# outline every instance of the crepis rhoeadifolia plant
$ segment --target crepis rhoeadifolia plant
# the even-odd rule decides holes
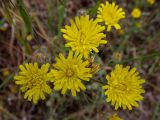
[[[61,92],[61,94],[66,94],[67,90],[71,91],[72,96],[76,96],[78,92],[86,90],[85,83],[84,85],[83,81],[90,81],[94,74],[101,68],[96,64],[90,65],[91,56],[91,52],[99,53],[98,47],[102,44],[107,44],[107,40],[105,40],[107,34],[104,34],[104,30],[110,31],[113,26],[116,30],[121,29],[119,22],[120,19],[125,18],[125,11],[113,2],[109,4],[108,0],[105,4],[101,3],[98,9],[97,14],[97,18],[94,19],[87,15],[76,16],[75,18],[70,20],[70,25],[65,25],[61,30],[61,31],[66,42],[65,46],[71,48],[66,58],[61,52],[55,59],[56,62],[51,65],[48,62],[40,66],[39,67],[38,62],[30,63],[25,63],[19,66],[20,70],[14,78],[15,79],[15,83],[21,86],[20,90],[24,93],[24,98],[36,104],[39,99],[43,100],[46,98],[45,94],[52,94],[52,88],[48,85],[48,81],[49,82],[53,83],[54,89]],[[115,108],[116,111],[119,107],[120,108],[132,110],[133,107],[138,107],[138,102],[144,98],[141,94],[145,92],[141,85],[146,81],[141,78],[135,68],[131,68],[128,66],[124,67],[124,66],[120,64],[116,64],[114,69],[110,72],[112,73],[106,75],[106,84],[101,88],[105,90],[104,94],[108,97],[106,97],[106,101],[111,103]],[[116,114],[111,117],[118,117]],[[106,24],[98,24],[102,22]]]

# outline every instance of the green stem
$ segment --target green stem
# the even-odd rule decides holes
[[[158,116],[160,111],[160,101],[158,101],[155,108],[152,118],[152,120],[158,120]]]
[[[92,78],[91,80],[95,82],[99,83],[103,85],[105,85],[107,84],[103,82]]]
[[[111,63],[116,64],[120,64],[129,62],[137,60],[141,60],[151,58],[158,56],[160,56],[160,53],[156,52],[158,53],[155,53],[148,55],[141,56],[133,58],[126,59],[121,61],[110,61],[109,64]]]
[[[65,6],[64,5],[60,5],[59,8],[58,22],[58,37],[61,37],[61,30],[64,16]]]
[[[12,74],[8,76],[3,82],[0,86],[0,89],[4,87],[6,85],[7,85],[10,80],[12,80],[12,79],[14,75],[15,74]]]

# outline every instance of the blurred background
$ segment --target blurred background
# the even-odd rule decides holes
[[[51,95],[47,97],[46,101],[40,101],[35,105],[23,99],[23,93],[19,92],[19,87],[14,83],[13,76],[17,73],[19,65],[25,62],[33,62],[37,61],[41,64],[48,62],[52,64],[56,55],[60,52],[64,54],[68,52],[69,49],[64,46],[65,41],[62,36],[60,30],[64,25],[69,24],[69,20],[77,15],[89,14],[92,18],[96,18],[97,9],[100,3],[105,3],[107,0],[0,0],[0,120],[106,120],[108,116],[115,113],[113,106],[106,102],[104,92],[101,88],[102,86],[96,82],[91,81],[86,84],[87,88],[86,92],[80,92],[76,97],[72,97],[70,93],[63,96],[58,92],[54,91]],[[146,92],[144,95],[144,100],[140,102],[140,108],[135,108],[131,111],[119,109],[117,112],[122,119],[127,120],[160,120],[160,0],[109,0],[110,2],[114,1],[118,5],[123,8],[126,13],[126,18],[119,22],[123,29],[117,31],[113,28],[111,32],[104,31],[107,35],[108,44],[99,46],[100,51],[96,56],[94,53],[95,63],[101,64],[101,70],[94,77],[100,81],[105,82],[105,75],[113,69],[114,65],[118,63],[126,65],[135,66],[142,76],[147,81],[144,85]],[[132,13],[136,7],[141,13],[137,19]]]

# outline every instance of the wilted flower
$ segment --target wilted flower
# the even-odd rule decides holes
[[[120,52],[114,52],[113,55],[113,59],[119,61],[122,59],[123,54]]]
[[[94,62],[94,58],[89,58],[88,61],[89,62],[87,66],[85,67],[90,68],[91,68],[90,73],[93,74],[97,73],[100,69],[100,65],[95,63]]]

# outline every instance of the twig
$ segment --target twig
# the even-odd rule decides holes
[[[12,61],[13,59],[13,47],[15,36],[15,20],[13,18],[13,22],[11,26],[12,30],[11,28],[12,32],[11,33],[10,43],[9,52],[11,56]]]
[[[0,107],[0,112],[2,112],[6,114],[13,120],[19,120],[16,116],[11,113],[6,109],[1,106]]]
[[[160,88],[153,84],[147,81],[146,84],[150,85],[152,87],[156,90],[160,92]]]

